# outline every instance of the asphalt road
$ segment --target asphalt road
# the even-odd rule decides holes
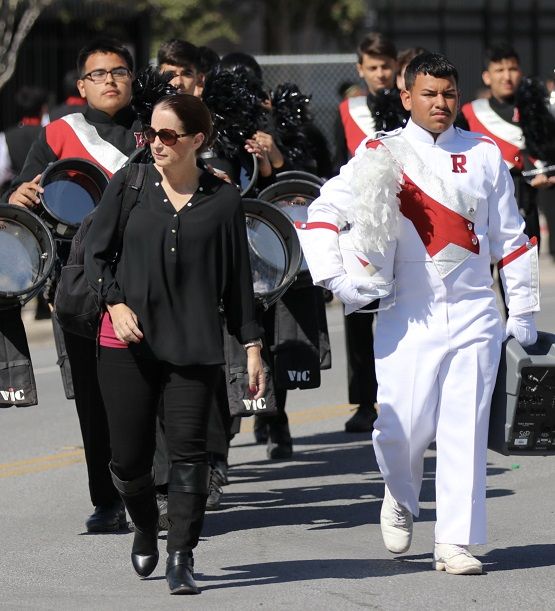
[[[337,305],[328,308],[334,362],[332,370],[324,372],[321,389],[290,393],[288,404],[295,444],[294,460],[278,462],[266,460],[264,448],[253,443],[252,424],[247,418],[231,449],[231,483],[225,490],[223,509],[207,515],[202,541],[196,552],[197,579],[203,593],[196,597],[170,597],[164,577],[164,555],[154,575],[142,581],[135,576],[128,559],[133,534],[86,535],[83,522],[91,510],[78,422],[72,401],[65,400],[47,322],[28,323],[40,401],[39,407],[0,410],[0,609],[94,610],[177,609],[370,609],[493,609],[498,610],[555,609],[555,457],[505,457],[490,451],[488,458],[489,544],[472,549],[485,564],[484,576],[452,576],[431,571],[434,515],[434,452],[430,450],[426,458],[421,515],[415,525],[414,543],[408,553],[396,557],[385,550],[381,541],[379,517],[383,485],[377,469],[369,434],[345,434],[342,427],[352,408],[346,404],[345,360],[341,311]],[[542,261],[543,310],[538,320],[540,329],[555,330],[555,265],[547,259]]]

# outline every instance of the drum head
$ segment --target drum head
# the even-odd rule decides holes
[[[297,179],[278,181],[265,189],[259,194],[260,199],[270,202],[279,207],[288,217],[292,223],[298,222],[306,222],[308,217],[308,208],[312,202],[319,196],[320,188],[317,184],[303,180]],[[312,282],[309,276],[308,266],[303,256],[301,266],[301,270],[307,278],[307,282],[311,284]]]
[[[247,153],[241,154],[235,159],[228,159],[224,157],[218,157],[211,149],[199,155],[204,162],[216,170],[223,172],[230,178],[240,191],[241,196],[246,196],[255,186],[258,176],[258,162],[255,155]]]
[[[264,201],[252,199],[243,199],[243,206],[245,211],[247,228],[247,235],[255,296],[262,302],[266,308],[275,303],[295,279],[300,266],[302,255],[299,242],[294,228],[286,215],[275,206]]]
[[[54,260],[54,243],[51,235],[45,224],[35,215],[26,209],[18,206],[8,205],[0,205],[0,308],[9,307],[21,304],[30,299],[40,288],[50,273]]]
[[[105,172],[97,165],[87,160],[79,158],[66,158],[49,165],[41,177],[40,184],[44,189],[44,193],[40,194],[41,203],[43,208],[45,221],[58,236],[68,238],[74,233],[86,215],[94,209],[100,200],[109,180]]]

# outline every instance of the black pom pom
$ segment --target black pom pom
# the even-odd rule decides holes
[[[137,74],[132,86],[132,106],[141,121],[144,125],[149,125],[151,120],[153,107],[163,96],[178,94],[178,89],[169,83],[173,76],[172,72],[161,73],[157,67],[150,66]]]
[[[531,78],[523,78],[515,96],[515,104],[519,113],[519,123],[523,131],[527,149],[531,156],[555,165],[555,119],[549,111],[547,103],[548,92],[539,80]]]
[[[249,72],[243,66],[239,66],[230,71],[218,67],[208,76],[203,93],[203,100],[211,112],[215,130],[217,134],[213,147],[216,153],[230,159],[235,157],[244,148],[245,140],[252,137],[259,127],[264,113],[262,102],[266,97],[258,81],[252,78]]]
[[[375,118],[377,131],[390,131],[405,126],[410,116],[410,112],[406,111],[403,106],[400,97],[400,91],[396,88],[380,90],[371,101],[371,109]]]
[[[270,94],[276,131],[278,137],[281,152],[293,165],[310,157],[307,139],[302,129],[311,119],[308,107],[311,97],[302,93],[296,84],[287,82],[278,86]]]

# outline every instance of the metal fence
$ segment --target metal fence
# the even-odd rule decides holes
[[[283,83],[288,82],[295,83],[304,94],[311,95],[311,111],[315,122],[325,135],[332,150],[334,146],[334,138],[333,129],[337,114],[337,108],[341,98],[337,90],[341,84],[347,82],[355,83],[360,81],[355,68],[356,54],[339,54],[337,55],[302,55],[262,56],[256,57],[263,70],[265,87],[270,90]]]

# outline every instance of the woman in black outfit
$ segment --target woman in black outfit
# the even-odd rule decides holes
[[[143,188],[126,224],[120,256],[115,267],[112,263],[125,180],[126,170],[117,171],[105,192],[89,232],[85,266],[87,278],[107,307],[100,326],[98,373],[109,422],[112,453],[111,469],[113,480],[136,527],[131,557],[136,572],[143,577],[151,574],[157,563],[158,508],[156,503],[152,465],[155,442],[155,422],[159,396],[163,394],[167,443],[171,462],[168,505],[169,531],[167,541],[168,556],[166,576],[172,594],[200,593],[193,578],[193,548],[197,545],[204,517],[210,470],[206,453],[207,419],[213,388],[224,359],[221,329],[222,308],[230,332],[244,344],[248,355],[249,388],[256,399],[264,394],[264,376],[260,358],[261,330],[255,320],[255,310],[244,215],[237,189],[197,167],[197,155],[210,139],[212,124],[208,108],[197,98],[184,94],[164,97],[155,105],[150,127],[145,129],[145,138],[150,142],[154,163],[147,167]]]

